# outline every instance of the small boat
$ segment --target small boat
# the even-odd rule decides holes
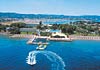
[[[31,39],[26,43],[29,44],[37,45],[39,46],[35,49],[40,50],[44,50],[47,46],[49,43],[48,44],[48,39],[44,38],[46,39],[34,38],[36,39]]]
[[[43,50],[48,46],[46,45],[41,45],[43,44],[40,45],[35,49],[39,50]]]
[[[63,33],[55,32],[57,33],[52,33],[52,34],[49,39],[51,41],[64,41],[69,42],[73,40],[67,35],[66,35]]]

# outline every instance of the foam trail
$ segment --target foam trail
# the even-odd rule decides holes
[[[37,54],[41,54],[45,56],[46,56],[46,58],[52,62],[51,69],[52,70],[66,70],[64,69],[65,65],[65,64],[62,58],[55,53],[50,51],[31,51],[30,53],[29,51],[29,56],[27,58],[27,63],[31,65],[37,64],[36,63],[36,56]]]
[[[29,60],[26,60],[28,64],[32,65],[36,64],[36,58],[35,53],[33,54],[30,52],[28,57],[26,58]]]

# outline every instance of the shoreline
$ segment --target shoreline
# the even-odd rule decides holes
[[[100,36],[81,36],[73,35],[68,36],[73,40],[100,40]]]
[[[69,35],[69,37],[73,40],[100,40],[100,36],[81,36],[73,35]],[[34,37],[36,35],[24,34],[16,34],[9,37],[14,38],[29,38],[30,39]],[[39,36],[42,37],[48,38],[48,36]],[[37,37],[38,37],[38,36],[37,35]]]

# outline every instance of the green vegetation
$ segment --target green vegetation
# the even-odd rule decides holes
[[[72,22],[69,24],[65,23],[67,24],[53,24],[52,26],[44,25],[43,26],[42,21],[40,21],[38,26],[36,28],[40,30],[42,32],[40,34],[43,36],[47,36],[51,34],[45,31],[47,29],[52,29],[56,30],[57,29],[62,31],[62,33],[64,33],[68,35],[76,35],[91,36],[96,36],[96,35],[100,36],[100,22],[96,22],[86,21],[80,21]],[[7,31],[11,33],[12,34],[38,34],[35,32],[20,32],[20,28],[27,28],[26,24],[21,22],[15,22],[17,23],[13,23],[9,26],[0,24],[0,31],[5,32]]]
[[[16,22],[18,23],[12,23],[10,26],[9,32],[12,34],[20,34],[20,28],[24,28],[26,25],[27,24],[20,22]]]
[[[75,22],[72,24],[67,24],[59,25],[59,28],[57,29],[61,29],[63,33],[74,34],[79,35],[83,35],[85,36],[90,35],[94,35],[92,36],[96,35],[100,35],[100,25],[98,24],[92,23],[91,25],[88,21],[87,25],[86,22],[82,21],[84,22],[80,21],[79,22]]]
[[[100,26],[99,22],[93,22],[87,21],[89,22],[85,21],[76,21],[78,22],[74,22],[69,24],[65,23],[67,24],[54,24],[50,27],[48,26],[38,25],[41,27],[37,28],[41,30],[42,28],[42,30],[47,29],[54,29],[54,30],[58,29],[62,31],[62,33],[64,33],[68,35],[77,35],[90,36],[96,36],[96,35],[100,36]]]
[[[40,35],[43,36],[50,36],[52,34],[48,32],[41,32]]]
[[[33,34],[33,32],[22,32],[19,34]]]
[[[0,33],[1,31],[5,32],[6,31],[6,27],[8,26],[2,25],[0,23]]]
[[[4,25],[0,24],[0,32],[3,31],[1,32],[6,32],[6,31],[10,33],[11,34],[20,34],[20,28],[24,28],[26,24],[21,22],[16,22],[18,23],[13,23],[10,25]]]
[[[13,23],[9,26],[12,27],[24,28],[26,25],[26,24],[22,22],[16,22],[18,23]]]

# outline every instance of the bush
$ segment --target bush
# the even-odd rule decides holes
[[[11,27],[15,27],[22,28],[26,27],[26,24],[22,22],[16,22],[18,23],[13,23],[9,26]]]
[[[41,32],[40,35],[43,36],[50,36],[52,34],[48,32]]]

